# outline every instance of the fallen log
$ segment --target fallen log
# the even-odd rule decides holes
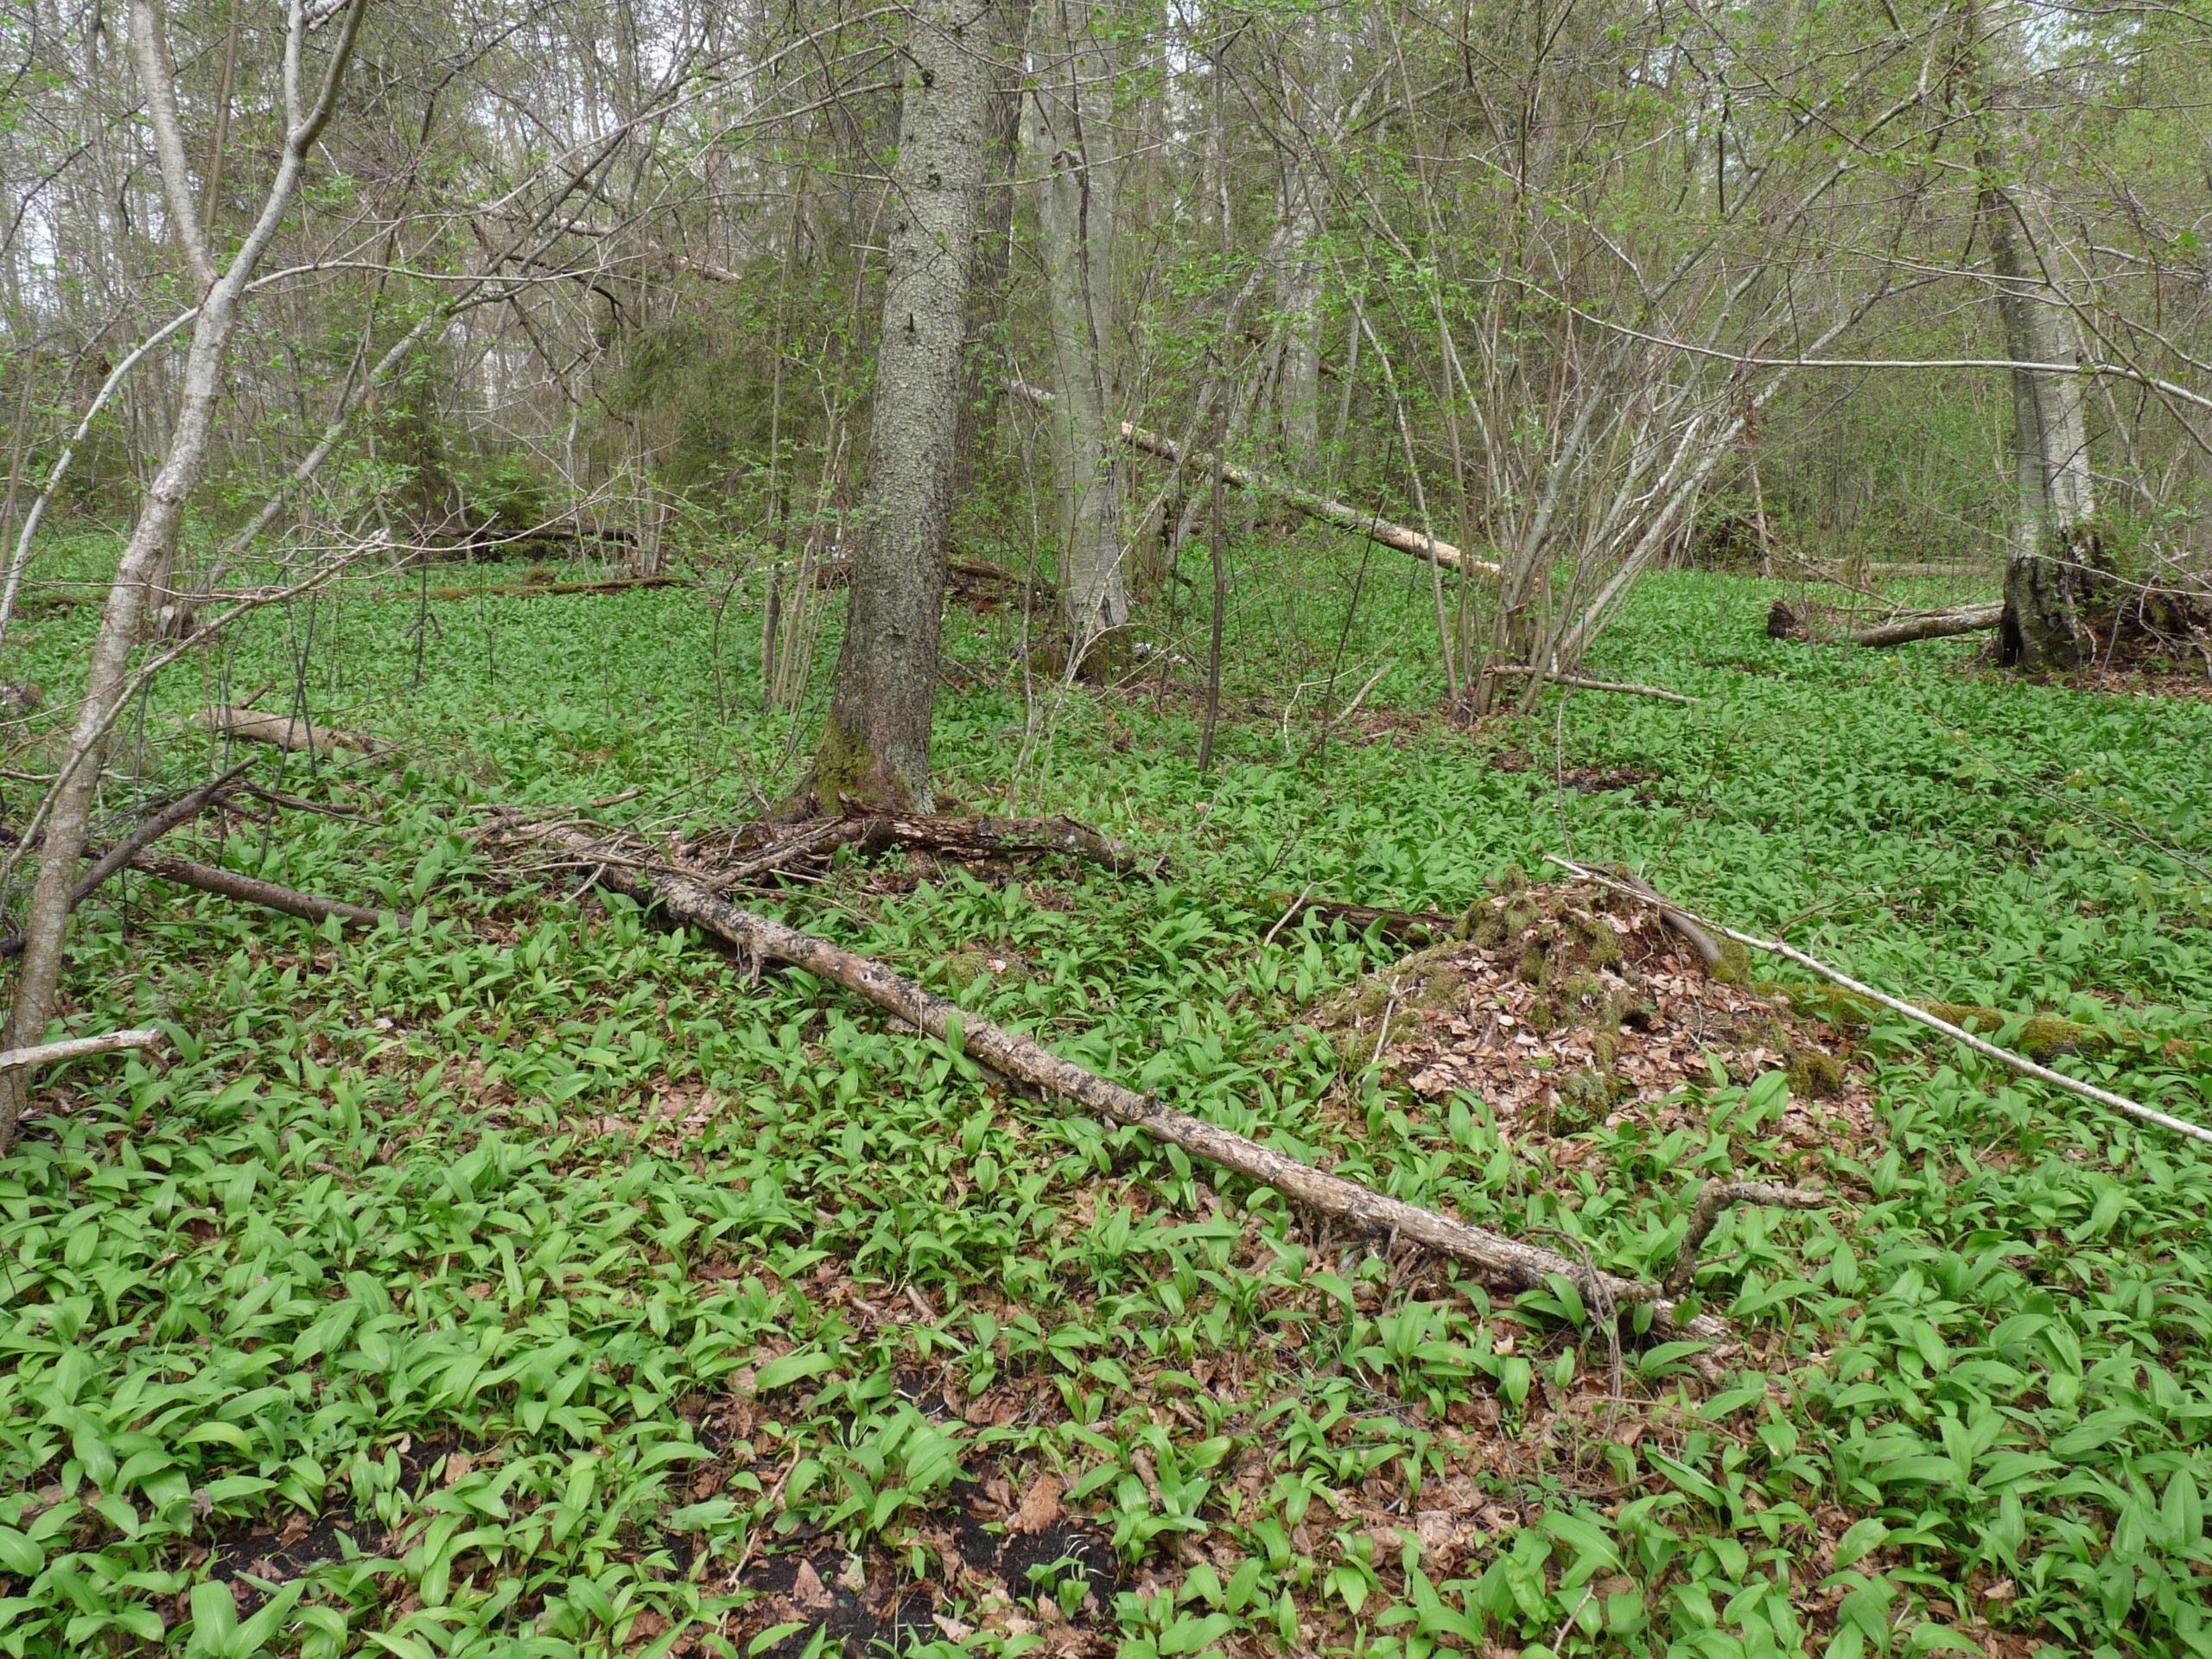
[[[261,906],[318,923],[333,917],[349,923],[372,926],[388,918],[397,918],[395,913],[314,895],[257,878],[168,855],[147,853],[132,860],[132,868],[172,883]]]
[[[73,888],[68,899],[68,910],[72,912],[116,873],[162,835],[196,817],[208,805],[227,795],[237,780],[256,763],[250,760],[206,783],[150,816],[134,830],[103,854]],[[0,940],[0,960],[19,955],[25,947],[25,936],[18,932]]]
[[[561,847],[579,862],[594,864],[601,882],[756,957],[785,962],[842,986],[1004,1075],[1080,1103],[1104,1116],[1271,1188],[1308,1209],[1423,1246],[1526,1290],[1557,1276],[1576,1284],[1599,1306],[1647,1305],[1658,1330],[1719,1343],[1731,1336],[1727,1324],[1709,1313],[1685,1318],[1656,1286],[1625,1280],[1544,1249],[1482,1230],[1320,1170],[1085,1071],[1025,1038],[974,1016],[871,960],[733,905],[696,881],[613,861],[611,849],[575,828],[521,825],[511,833]]]
[[[1187,453],[1178,442],[1124,421],[1118,426],[1121,439],[1133,448],[1179,467],[1190,467],[1229,486],[1277,498],[1308,517],[1364,537],[1380,545],[1454,570],[1464,569],[1493,580],[1501,575],[1498,565],[1472,557],[1456,546],[1344,503],[1332,500],[1271,476],[1224,462],[1211,453]],[[1014,394],[1039,407],[1051,408],[1055,394],[1016,380],[1009,387]]]
[[[199,723],[212,733],[240,740],[268,743],[289,752],[312,750],[329,757],[341,752],[372,753],[377,747],[371,739],[357,734],[311,725],[308,721],[233,707],[217,707],[205,709],[196,717]]]
[[[1545,671],[1541,677],[1548,682],[1569,688],[1600,692],[1641,696],[1684,706],[1694,705],[1700,699],[1656,686],[1635,683],[1623,683],[1596,680],[1569,674]],[[1482,671],[1493,676],[1523,677],[1537,675],[1538,671],[1526,664],[1492,664]]]
[[[1858,645],[1878,648],[1998,628],[2004,607],[2000,602],[1910,616],[1851,632],[1842,637],[1847,642]]]

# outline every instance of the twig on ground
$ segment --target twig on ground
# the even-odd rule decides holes
[[[1540,677],[1549,683],[1577,690],[1646,696],[1679,705],[1694,705],[1700,699],[1650,684],[1593,680],[1579,676],[1546,671]],[[1497,677],[1526,677],[1538,674],[1538,671],[1528,665],[1504,664],[1491,666],[1484,671]]]
[[[1698,1253],[1724,1210],[1740,1202],[1801,1210],[1828,1208],[1836,1200],[1824,1193],[1758,1181],[1713,1181],[1704,1184],[1694,1206],[1689,1225],[1662,1287],[1668,1297],[1679,1298],[1688,1291],[1698,1263]]]

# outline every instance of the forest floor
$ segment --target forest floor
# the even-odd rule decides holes
[[[1688,572],[1649,578],[1590,671],[1696,695],[1694,708],[1582,692],[1469,734],[1437,721],[1427,586],[1380,582],[1349,626],[1327,598],[1351,585],[1308,548],[1239,583],[1222,766],[1198,775],[1193,700],[1145,684],[1025,702],[1005,610],[958,614],[938,730],[944,791],[973,809],[1065,811],[1160,856],[1157,874],[852,860],[745,900],[859,950],[1100,1072],[1392,1193],[1639,1279],[1663,1276],[1707,1175],[1818,1185],[1832,1208],[1727,1211],[1694,1288],[1745,1339],[1711,1376],[1688,1344],[1608,1337],[1567,1281],[1517,1297],[1294,1211],[1274,1195],[1006,1083],[807,975],[751,967],[478,836],[487,803],[580,809],[659,837],[744,823],[791,774],[734,607],[718,675],[706,588],[482,597],[430,606],[349,599],[262,616],[195,680],[172,674],[134,732],[149,801],[207,760],[176,715],[254,695],[397,743],[393,755],[264,765],[264,782],[354,815],[210,818],[176,850],[410,917],[345,935],[137,880],[79,912],[66,1020],[72,1031],[158,1023],[169,1047],[57,1073],[0,1184],[0,1653],[803,1654],[876,1640],[944,1654],[2118,1654],[2211,1653],[2212,1159],[1887,1018],[1835,1027],[1792,1009],[1790,980],[1719,988],[1646,923],[1566,888],[1557,902],[1618,917],[1637,996],[1578,1028],[1497,927],[1428,955],[1315,913],[1281,925],[1294,895],[1459,914],[1514,898],[1548,852],[1629,867],[1701,912],[1798,944],[1887,990],[2091,1027],[2056,1063],[2153,1105],[2212,1118],[2212,704],[2005,681],[1955,641],[1881,656],[1767,639],[1767,584]],[[91,615],[48,612],[30,625],[41,679],[66,686]],[[1387,663],[1371,704],[1314,747],[1340,629],[1339,702]],[[1594,1103],[1554,1084],[1593,1065],[1617,1079]]]

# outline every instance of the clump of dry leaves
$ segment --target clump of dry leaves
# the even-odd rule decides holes
[[[1485,1103],[1516,1142],[1552,1141],[1554,1162],[1573,1166],[1588,1148],[1571,1139],[1597,1127],[1640,1123],[1660,1133],[1696,1120],[1697,1108],[1682,1095],[1685,1084],[1748,1082],[1776,1069],[1789,1074],[1791,1102],[1778,1131],[1783,1141],[1808,1147],[1874,1135],[1872,1103],[1845,1037],[1831,1025],[1794,1010],[1787,998],[1751,985],[1739,954],[1710,971],[1690,943],[1667,926],[1651,904],[1590,884],[1529,882],[1513,874],[1468,911],[1453,938],[1408,957],[1324,1006],[1314,1023],[1333,1037],[1348,1067],[1378,1066],[1383,1080],[1434,1103],[1464,1092]]]

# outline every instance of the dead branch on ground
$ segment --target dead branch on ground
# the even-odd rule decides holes
[[[197,717],[198,723],[214,734],[245,741],[264,742],[293,753],[311,749],[327,756],[348,752],[367,754],[374,753],[378,746],[370,739],[359,734],[312,725],[308,721],[238,708],[218,707],[203,710]]]
[[[1370,1231],[1418,1243],[1521,1288],[1534,1288],[1556,1275],[1584,1287],[1589,1299],[1650,1306],[1656,1328],[1716,1343],[1728,1338],[1729,1326],[1709,1313],[1686,1318],[1658,1287],[1604,1273],[1554,1252],[1477,1228],[1318,1169],[1097,1076],[905,980],[882,964],[732,905],[696,880],[619,866],[603,844],[582,830],[516,825],[514,834],[563,848],[578,862],[601,868],[601,882],[753,957],[783,961],[842,986],[996,1071],[1068,1099],[1283,1194],[1298,1205]]]
[[[166,1033],[156,1028],[138,1028],[0,1051],[0,1072],[125,1050],[141,1050],[167,1040]]]
[[[310,894],[271,882],[170,855],[148,853],[132,859],[133,868],[175,884],[274,910],[317,923],[334,917],[346,923],[372,926],[388,918],[397,919],[396,913]]]
[[[1684,706],[1694,705],[1700,699],[1656,686],[1641,683],[1601,681],[1556,671],[1544,671],[1541,676],[1546,682],[1570,688],[1600,692],[1641,696]],[[1539,671],[1526,664],[1491,664],[1484,672],[1501,677],[1532,677]]]
[[[152,815],[100,856],[71,891],[67,904],[72,912],[108,880],[162,835],[198,816],[208,805],[228,797],[236,783],[256,762],[250,760],[204,784]],[[26,937],[18,932],[0,940],[0,959],[21,954]]]
[[[1724,1210],[1739,1202],[1802,1210],[1827,1208],[1834,1201],[1825,1194],[1775,1184],[1755,1181],[1707,1182],[1700,1189],[1675,1263],[1662,1287],[1667,1296],[1679,1298],[1688,1291],[1696,1268],[1699,1252]]]

